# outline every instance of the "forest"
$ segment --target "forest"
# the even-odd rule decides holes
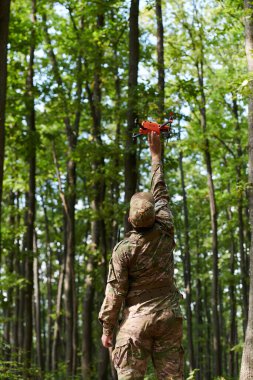
[[[146,135],[132,139],[132,133],[139,133],[134,119],[165,122],[173,111],[172,136],[163,142],[163,160],[175,223],[176,243],[174,254],[176,283],[183,296],[181,305],[184,316],[184,370],[186,380],[253,380],[253,79],[253,6],[251,0],[95,0],[1,0],[0,5],[0,365],[0,379],[60,379],[117,380],[117,375],[111,361],[111,351],[101,346],[102,328],[98,320],[98,313],[103,300],[109,262],[113,248],[129,229],[127,218],[130,198],[137,191],[148,191],[150,187],[150,158]],[[156,379],[151,364],[144,380]]]

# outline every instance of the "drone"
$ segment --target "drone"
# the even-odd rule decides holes
[[[173,112],[170,112],[170,114],[169,118],[166,122],[162,124],[158,124],[158,123],[146,120],[140,121],[137,119],[135,119],[135,125],[140,128],[139,129],[139,133],[133,135],[132,137],[135,138],[142,136],[142,135],[146,135],[152,132],[152,131],[157,133],[159,135],[164,135],[162,136],[168,139],[171,137],[172,130],[173,116]]]

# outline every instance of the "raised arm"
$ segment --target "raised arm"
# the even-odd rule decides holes
[[[154,197],[155,201],[156,221],[160,223],[164,230],[168,233],[174,238],[174,230],[173,217],[169,205],[169,196],[167,188],[164,180],[163,167],[161,160],[161,147],[160,136],[154,132],[148,135],[148,139],[151,157],[152,163],[152,167],[151,172],[152,176],[151,185],[151,191]]]

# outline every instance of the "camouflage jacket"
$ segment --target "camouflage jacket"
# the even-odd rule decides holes
[[[103,325],[103,333],[106,335],[111,335],[117,323],[122,303],[124,306],[124,314],[130,316],[145,314],[169,308],[180,314],[179,301],[180,296],[174,284],[174,266],[173,262],[174,234],[173,218],[168,203],[169,197],[164,179],[162,166],[161,162],[152,164],[152,175],[151,188],[155,201],[156,220],[154,226],[147,229],[137,230],[133,230],[121,241],[115,246],[110,263],[104,302],[103,303],[99,315],[99,319]]]

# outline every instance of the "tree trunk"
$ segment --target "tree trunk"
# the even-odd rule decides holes
[[[197,334],[196,355],[196,367],[199,371],[196,376],[197,380],[201,380],[203,377],[203,361],[202,357],[203,351],[202,339],[203,329],[203,320],[202,316],[203,312],[202,307],[202,293],[201,295],[202,285],[201,280],[197,277],[196,284],[196,314],[197,330]]]
[[[5,136],[5,116],[6,96],[7,74],[7,47],[9,26],[10,0],[1,0],[0,5],[0,60],[0,264],[1,262],[1,258],[2,246],[1,239],[1,225],[2,203],[3,175],[4,165],[4,158]]]
[[[15,286],[14,291],[14,302],[15,302],[13,311],[14,313],[14,319],[12,327],[13,331],[12,333],[13,339],[13,358],[18,359],[18,353],[20,345],[19,340],[19,327],[20,323],[21,323],[19,319],[20,301],[20,290],[18,286]],[[16,239],[14,250],[15,250],[14,254],[13,263],[15,275],[18,276],[20,275],[20,243],[19,239]],[[14,205],[16,203],[16,210],[19,211],[19,192],[14,195],[16,202],[14,201]],[[19,221],[20,217],[16,217],[15,220],[15,227],[19,226]]]
[[[121,115],[120,111],[121,109],[121,82],[119,72],[118,62],[119,54],[117,50],[117,44],[114,48],[114,57],[116,64],[114,73],[115,79],[115,94],[116,98],[115,105],[116,112],[115,119],[116,127],[115,140],[115,146],[117,147],[117,151],[115,153],[114,159],[114,163],[115,173],[119,173],[120,169],[120,149],[121,127]],[[119,229],[120,227],[117,219],[117,211],[116,209],[113,218],[112,232],[108,246],[112,250],[118,241],[119,239]],[[120,187],[118,177],[112,180],[111,191],[111,195],[112,205],[115,205],[119,203],[120,195]]]
[[[27,80],[27,125],[29,129],[29,191],[26,196],[27,213],[26,218],[26,234],[25,247],[26,251],[25,266],[25,276],[27,281],[27,285],[25,291],[24,318],[24,350],[26,366],[29,368],[31,364],[33,325],[33,242],[34,232],[35,210],[36,172],[36,137],[35,118],[34,95],[34,64],[35,42],[36,5],[36,0],[32,0],[32,9],[31,16],[32,24],[30,48],[29,64]]]
[[[125,160],[124,164],[125,174],[125,204],[128,205],[133,194],[135,193],[137,185],[137,169],[136,146],[136,139],[133,140],[132,135],[135,125],[135,119],[137,116],[137,110],[136,105],[138,101],[137,91],[138,77],[139,47],[139,27],[138,23],[139,11],[139,0],[131,0],[129,24],[129,63],[128,86],[128,98],[127,121],[125,152]],[[128,213],[125,216],[125,232],[129,231],[131,227],[128,221]]]
[[[213,271],[212,294],[212,315],[213,337],[214,361],[214,375],[219,377],[222,373],[221,349],[220,334],[220,329],[218,309],[219,297],[219,289],[218,278],[219,274],[218,267],[218,237],[217,214],[215,194],[212,171],[211,156],[209,148],[209,140],[205,137],[205,155],[206,167],[208,175],[209,200],[210,202],[211,223],[212,229],[212,242],[213,264]],[[202,125],[204,132],[206,132],[206,126],[205,111],[206,110],[202,109],[203,114]]]
[[[61,315],[61,309],[62,301],[63,287],[65,271],[65,262],[63,262],[61,266],[61,270],[59,278],[57,293],[56,306],[56,318],[54,324],[53,332],[52,349],[52,370],[55,371],[57,370],[57,363],[59,355],[59,345],[60,347],[59,340],[60,335]]]
[[[206,380],[210,380],[213,379],[212,372],[213,363],[215,362],[215,358],[209,353],[212,351],[211,334],[211,319],[209,303],[205,302],[206,325],[206,331],[205,342],[206,350],[205,361],[205,365],[204,369],[205,375],[204,375]],[[205,301],[206,300],[210,298],[206,284],[204,286],[204,291],[203,295]]]
[[[202,56],[200,60],[196,65],[198,75],[198,79],[201,97],[201,101],[199,106],[201,123],[204,139],[204,157],[206,166],[208,183],[209,195],[210,210],[212,233],[212,242],[213,264],[212,300],[212,316],[213,338],[214,364],[213,368],[215,376],[220,376],[222,373],[221,346],[219,316],[218,310],[219,298],[219,284],[218,279],[219,275],[218,264],[218,235],[217,212],[215,193],[212,170],[212,163],[209,142],[209,140],[206,135],[207,131],[206,102],[204,87],[204,57]]]
[[[218,309],[219,297],[219,286],[218,277],[219,273],[218,268],[218,236],[217,213],[214,184],[212,170],[212,163],[209,142],[207,135],[206,99],[205,97],[204,80],[204,28],[201,24],[195,2],[193,2],[195,14],[194,16],[196,23],[199,23],[199,33],[197,37],[192,33],[191,27],[186,25],[187,30],[191,39],[193,49],[195,50],[196,56],[194,59],[194,63],[196,68],[199,88],[199,100],[200,122],[203,135],[203,153],[206,166],[209,195],[210,210],[212,234],[213,273],[212,288],[212,316],[213,338],[213,347],[214,359],[213,372],[214,376],[220,376],[222,372],[221,347],[219,317]],[[199,40],[196,42],[196,37]]]
[[[43,378],[42,377],[42,373],[44,369],[44,363],[42,350],[41,331],[41,311],[40,304],[41,300],[40,295],[39,269],[38,257],[36,236],[34,232],[34,254],[35,254],[33,262],[34,285],[34,321],[36,337],[36,355],[37,363],[36,363],[40,371],[39,379]]]
[[[92,164],[93,172],[101,175],[93,182],[94,198],[91,203],[95,218],[91,224],[91,228],[92,248],[94,251],[99,250],[101,254],[101,264],[102,276],[104,287],[106,282],[107,264],[107,257],[106,236],[105,223],[101,215],[103,205],[105,198],[105,194],[104,161],[103,147],[101,135],[101,101],[102,97],[101,92],[101,73],[102,67],[101,62],[101,58],[103,51],[99,45],[96,46],[98,52],[94,67],[93,92],[87,82],[86,87],[93,122],[92,129],[92,138],[95,145],[99,152],[94,158]],[[94,292],[93,271],[97,265],[93,257],[89,257],[89,269],[86,281],[86,292],[83,304],[83,322],[82,367],[82,374],[84,379],[90,379],[93,364],[92,361],[92,324],[93,304]],[[99,364],[98,371],[98,379],[107,380],[107,369],[109,362],[108,350],[100,346]],[[104,26],[104,13],[97,13],[97,27],[100,31]]]
[[[76,191],[76,164],[73,158],[77,145],[81,112],[81,101],[83,85],[82,80],[82,63],[80,53],[77,58],[76,87],[76,100],[75,118],[72,126],[70,119],[67,98],[64,91],[63,82],[59,69],[57,58],[52,47],[50,36],[47,27],[47,18],[45,13],[43,14],[44,30],[46,35],[46,39],[49,46],[49,53],[51,60],[55,79],[58,86],[59,94],[66,113],[64,118],[64,122],[66,130],[66,135],[68,144],[67,159],[67,178],[65,192],[63,191],[58,167],[57,172],[60,194],[64,208],[65,230],[66,234],[65,243],[65,264],[64,287],[65,316],[66,332],[66,344],[65,348],[67,368],[67,375],[73,378],[76,372],[77,348],[77,307],[75,283],[75,215]]]
[[[13,288],[11,284],[7,292],[7,301],[4,306],[3,314],[5,319],[3,337],[4,335],[4,341],[6,345],[6,349],[4,351],[4,356],[6,361],[10,360],[11,348],[13,345],[13,338],[12,334],[14,329],[11,329],[11,322],[13,319]],[[6,258],[6,269],[8,274],[12,276],[14,269],[15,243],[15,235],[13,234],[8,242],[9,249],[8,255]],[[15,231],[15,222],[14,209],[15,195],[11,190],[10,195],[10,204],[11,210],[10,214],[9,223],[13,231]],[[15,322],[13,320],[12,324]]]
[[[203,331],[204,325],[203,320],[204,316],[203,307],[203,287],[201,279],[200,279],[202,271],[201,261],[200,254],[200,246],[199,237],[197,231],[196,242],[197,268],[196,289],[196,311],[195,315],[196,325],[196,367],[198,370],[196,377],[197,380],[202,380],[204,377],[204,362],[203,353],[205,350],[203,339]]]
[[[156,0],[156,9],[157,31],[157,52],[158,74],[158,109],[159,115],[163,120],[164,112],[164,106],[165,88],[165,84],[164,61],[164,30],[163,26],[162,9],[161,0]]]
[[[164,32],[162,12],[162,7],[161,0],[156,0],[156,10],[157,32],[157,53],[158,75],[158,119],[160,123],[164,122],[164,108],[165,88],[165,82],[164,59]],[[161,145],[162,149],[161,156],[163,162],[164,156],[164,145],[163,140]]]
[[[18,361],[23,363],[22,350],[24,343],[24,330],[23,326],[24,320],[24,295],[25,291],[22,287],[16,286],[15,304],[16,302],[15,311],[15,317],[16,321],[15,326],[15,341],[14,345],[16,348]],[[17,251],[15,256],[14,267],[16,275],[22,278],[26,277],[25,276],[25,272],[23,256],[23,246],[21,250],[21,241],[17,240]],[[18,191],[16,196],[17,200],[17,205],[16,207],[18,211],[17,219],[16,223],[18,227],[21,225],[20,201],[20,194]],[[16,361],[16,355],[15,358]]]
[[[240,380],[249,380],[253,378],[253,357],[252,353],[253,341],[253,87],[252,82],[249,82],[250,91],[248,111],[249,151],[249,172],[248,187],[249,213],[251,232],[250,261],[250,278],[249,299],[248,320],[243,351],[240,375]],[[247,14],[245,18],[246,52],[248,65],[248,70],[249,74],[253,72],[253,59],[252,55],[253,45],[253,6],[251,0],[244,0],[244,7]]]
[[[186,294],[186,306],[187,328],[187,338],[189,350],[190,370],[193,370],[195,367],[195,359],[193,343],[192,323],[191,300],[191,260],[190,256],[189,235],[190,230],[188,214],[187,196],[186,192],[185,183],[183,163],[183,154],[180,150],[179,159],[179,163],[181,179],[181,183],[183,199],[184,221],[184,261],[183,259],[184,267],[184,282]]]
[[[238,203],[238,215],[239,237],[240,259],[241,278],[242,286],[242,297],[243,303],[242,301],[243,308],[242,306],[243,316],[243,329],[245,334],[247,324],[248,308],[248,288],[247,279],[249,274],[248,271],[248,267],[246,261],[246,253],[244,247],[244,233],[243,210],[243,196],[240,192]],[[236,166],[236,174],[237,178],[236,179],[238,184],[240,184],[242,179],[242,165],[241,160],[243,155],[241,143],[241,135],[238,111],[238,107],[236,99],[233,99],[233,113],[235,120],[235,129],[237,133],[236,144],[237,142],[237,157],[238,163]]]
[[[43,195],[41,195],[43,211],[44,211],[45,229],[46,241],[47,263],[47,300],[48,304],[47,311],[47,326],[46,349],[46,361],[45,359],[46,364],[45,366],[47,371],[51,371],[52,365],[52,319],[51,315],[52,311],[52,282],[51,284],[52,278],[52,250],[50,246],[50,240],[49,223],[46,205],[45,204]]]
[[[89,380],[91,375],[92,365],[92,318],[93,310],[94,294],[95,290],[93,282],[93,270],[94,268],[93,257],[90,257],[87,266],[87,273],[85,283],[86,290],[83,302],[83,324],[82,347],[82,376],[83,380]]]
[[[233,232],[231,229],[230,234],[231,249],[230,250],[231,254],[230,259],[230,271],[231,277],[229,285],[230,310],[230,317],[229,340],[229,361],[228,363],[229,375],[232,379],[238,377],[238,374],[236,372],[236,353],[234,350],[230,350],[237,344],[237,334],[236,311],[236,291],[233,277],[235,273],[235,264],[236,252]],[[232,220],[232,212],[230,207],[227,212],[228,216],[228,221],[231,222]]]
[[[70,158],[67,164],[67,184],[66,193],[68,194],[66,198],[67,202],[67,207],[65,216],[66,220],[66,246],[65,250],[66,254],[65,270],[64,285],[65,317],[66,333],[66,359],[68,376],[74,376],[76,368],[76,328],[77,316],[76,301],[75,278],[74,266],[75,254],[75,207],[76,197],[75,193],[76,181],[76,163]],[[69,158],[73,153],[74,149],[71,147],[69,150]]]

